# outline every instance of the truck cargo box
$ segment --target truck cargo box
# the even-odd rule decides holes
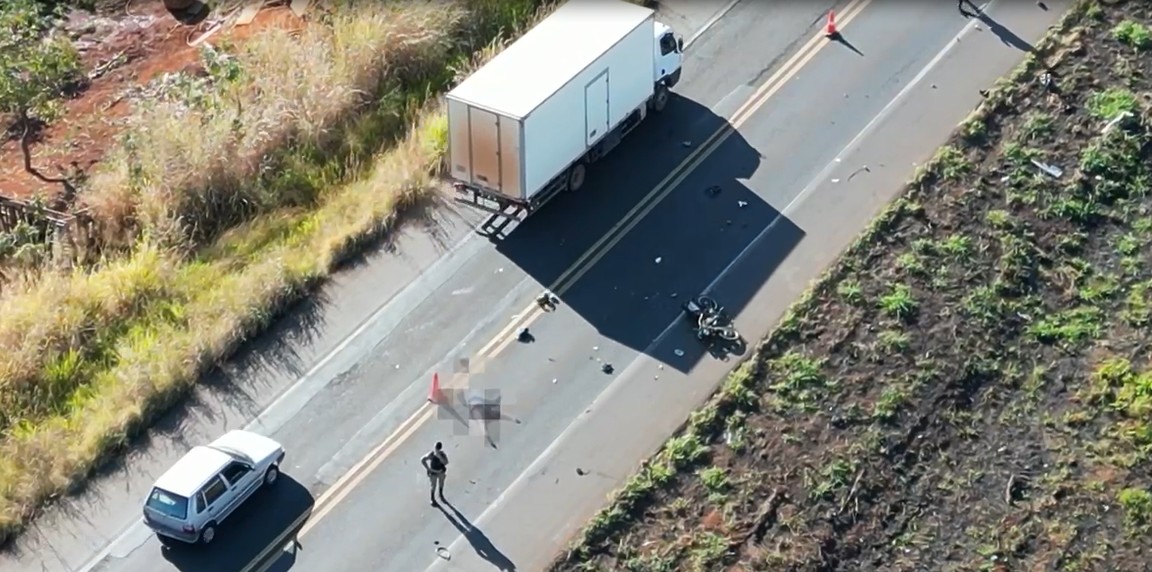
[[[517,201],[528,201],[654,94],[654,42],[656,27],[653,10],[618,0],[570,0],[447,94],[449,137],[448,145],[449,175],[462,183]]]

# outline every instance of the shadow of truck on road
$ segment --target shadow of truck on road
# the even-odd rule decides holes
[[[294,558],[294,549],[290,555],[282,549],[286,546],[295,546],[295,537],[311,515],[315,501],[313,496],[301,483],[283,473],[275,486],[258,492],[227,519],[219,528],[215,540],[209,545],[186,545],[177,543],[161,549],[163,557],[181,572],[238,572],[248,570],[276,570],[283,572],[289,569]]]
[[[579,191],[559,196],[496,243],[496,249],[546,287],[562,283],[561,300],[608,338],[640,352],[646,352],[681,311],[681,303],[703,291],[739,257],[715,298],[735,316],[802,238],[804,232],[745,185],[760,164],[761,155],[726,120],[703,105],[683,97],[674,97],[665,112],[646,121],[610,155],[589,169],[586,185]],[[655,349],[652,356],[684,372],[690,369],[710,351],[690,336],[679,348]],[[715,133],[725,128],[730,132],[714,150],[704,155],[694,153]],[[661,200],[647,197],[657,185],[671,189]],[[568,270],[594,246],[598,253],[581,261],[581,270]],[[631,228],[617,244],[605,238]],[[690,172],[681,166],[686,161],[694,166]],[[687,321],[680,329],[691,332]],[[759,237],[758,246],[749,247]]]

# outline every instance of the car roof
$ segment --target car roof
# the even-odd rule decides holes
[[[227,452],[206,446],[196,446],[158,478],[154,486],[170,493],[188,498],[194,494],[213,476],[219,472],[229,463],[234,460]]]

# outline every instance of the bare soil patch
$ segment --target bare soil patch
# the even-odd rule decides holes
[[[61,117],[41,129],[31,147],[34,165],[50,176],[84,177],[99,162],[124,127],[124,120],[132,109],[134,91],[167,73],[202,73],[203,66],[196,47],[190,44],[207,32],[227,14],[218,12],[196,23],[185,23],[166,10],[162,2],[154,0],[97,1],[94,12],[76,8],[69,12],[61,26],[80,52],[88,80],[81,90],[65,102]],[[41,181],[25,171],[17,134],[12,134],[0,144],[0,196],[22,199],[38,196],[50,202],[62,191],[60,186]],[[225,25],[210,37],[211,43],[226,42],[236,44],[264,29],[276,27],[294,30],[305,25],[286,5],[271,5],[259,12],[250,23],[240,26]]]
[[[1148,3],[1118,0],[1082,3],[1011,82],[995,89],[972,121],[963,125],[937,159],[762,345],[757,356],[729,379],[723,392],[654,458],[551,571],[825,570],[1146,570],[1152,550],[1152,350],[1152,66]]]

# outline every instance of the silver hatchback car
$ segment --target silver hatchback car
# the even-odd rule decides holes
[[[208,544],[215,538],[217,526],[262,486],[275,484],[279,476],[279,466],[285,455],[283,447],[274,440],[248,431],[234,430],[205,446],[197,446],[191,450],[157,480],[146,501],[143,510],[145,523],[166,544],[172,539],[190,543]]]

